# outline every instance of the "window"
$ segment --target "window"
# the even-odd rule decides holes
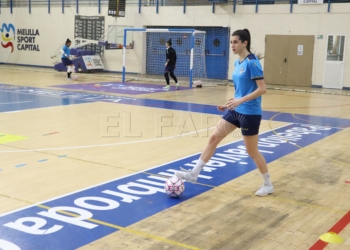
[[[328,36],[327,55],[327,61],[343,61],[344,52],[345,36],[333,35],[329,35],[331,36]]]

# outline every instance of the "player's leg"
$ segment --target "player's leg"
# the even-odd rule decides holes
[[[70,59],[66,58],[62,58],[63,65],[64,64],[67,68],[67,76],[68,80],[69,80],[73,79],[71,77],[72,72],[75,72],[75,67],[73,63]]]
[[[71,68],[70,67],[70,63],[68,59],[66,58],[61,58],[61,60],[64,66],[66,66],[67,70],[67,78],[69,81],[70,77],[70,72]]]
[[[169,74],[168,65],[165,69],[164,75],[166,82],[167,85],[164,87],[162,88],[165,90],[169,90],[170,88],[170,81]]]
[[[75,68],[74,64],[72,64],[68,66],[69,70],[69,74],[68,76],[71,80],[71,74],[75,72]]]
[[[71,66],[71,73],[75,74],[76,73],[75,66],[73,63]],[[75,76],[76,78],[76,75]]]
[[[247,153],[252,158],[256,165],[262,175],[263,180],[263,184],[258,190],[255,194],[259,196],[265,196],[274,192],[274,189],[270,179],[270,177],[265,159],[258,149],[259,132],[259,128],[261,119],[261,116],[257,115],[249,115],[245,116],[246,120],[242,124],[242,129],[243,137]]]
[[[222,118],[217,125],[206,146],[200,157],[197,162],[195,167],[190,171],[186,171],[186,170],[175,172],[175,175],[179,178],[188,181],[196,182],[198,176],[202,169],[214,154],[218,145],[222,140],[223,139],[234,130],[238,127],[237,126],[226,120],[225,121],[226,118],[224,114],[223,120]]]
[[[170,77],[175,81],[176,85],[176,89],[180,88],[179,87],[178,81],[177,78],[174,73],[174,70],[170,72]]]
[[[71,79],[70,76],[71,72],[70,71],[71,69],[69,68],[71,67],[67,65],[66,68],[67,66],[67,79]]]

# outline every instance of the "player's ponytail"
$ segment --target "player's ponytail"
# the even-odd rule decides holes
[[[242,43],[246,41],[247,41],[247,47],[246,47],[249,53],[250,52],[251,54],[250,48],[251,42],[251,38],[250,33],[248,29],[245,29],[241,30],[237,30],[232,33],[232,36],[238,36]]]
[[[250,48],[251,42],[251,38],[250,33],[248,29],[243,29],[243,31],[244,31],[248,34],[247,41],[248,42],[247,47],[248,52],[250,52],[251,54]]]
[[[65,43],[66,45],[71,42],[70,38],[69,40],[68,38]]]

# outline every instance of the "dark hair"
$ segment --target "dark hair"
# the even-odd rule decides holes
[[[242,43],[246,41],[247,41],[247,47],[246,47],[249,53],[250,52],[251,54],[250,48],[251,42],[251,38],[250,33],[248,29],[245,29],[241,30],[237,30],[232,33],[232,36],[238,36]]]
[[[172,40],[170,38],[167,42],[169,45],[170,47],[172,44]]]
[[[72,41],[68,39],[67,39],[65,43],[66,45]]]

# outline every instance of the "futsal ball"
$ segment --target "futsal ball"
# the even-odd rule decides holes
[[[167,194],[171,197],[178,197],[184,192],[185,188],[184,183],[182,180],[175,176],[173,176],[166,181],[164,186],[166,194]]]
[[[78,80],[78,75],[74,75],[73,78],[74,80]]]
[[[201,80],[197,80],[193,82],[193,85],[198,88],[201,88],[202,86],[202,81]]]

